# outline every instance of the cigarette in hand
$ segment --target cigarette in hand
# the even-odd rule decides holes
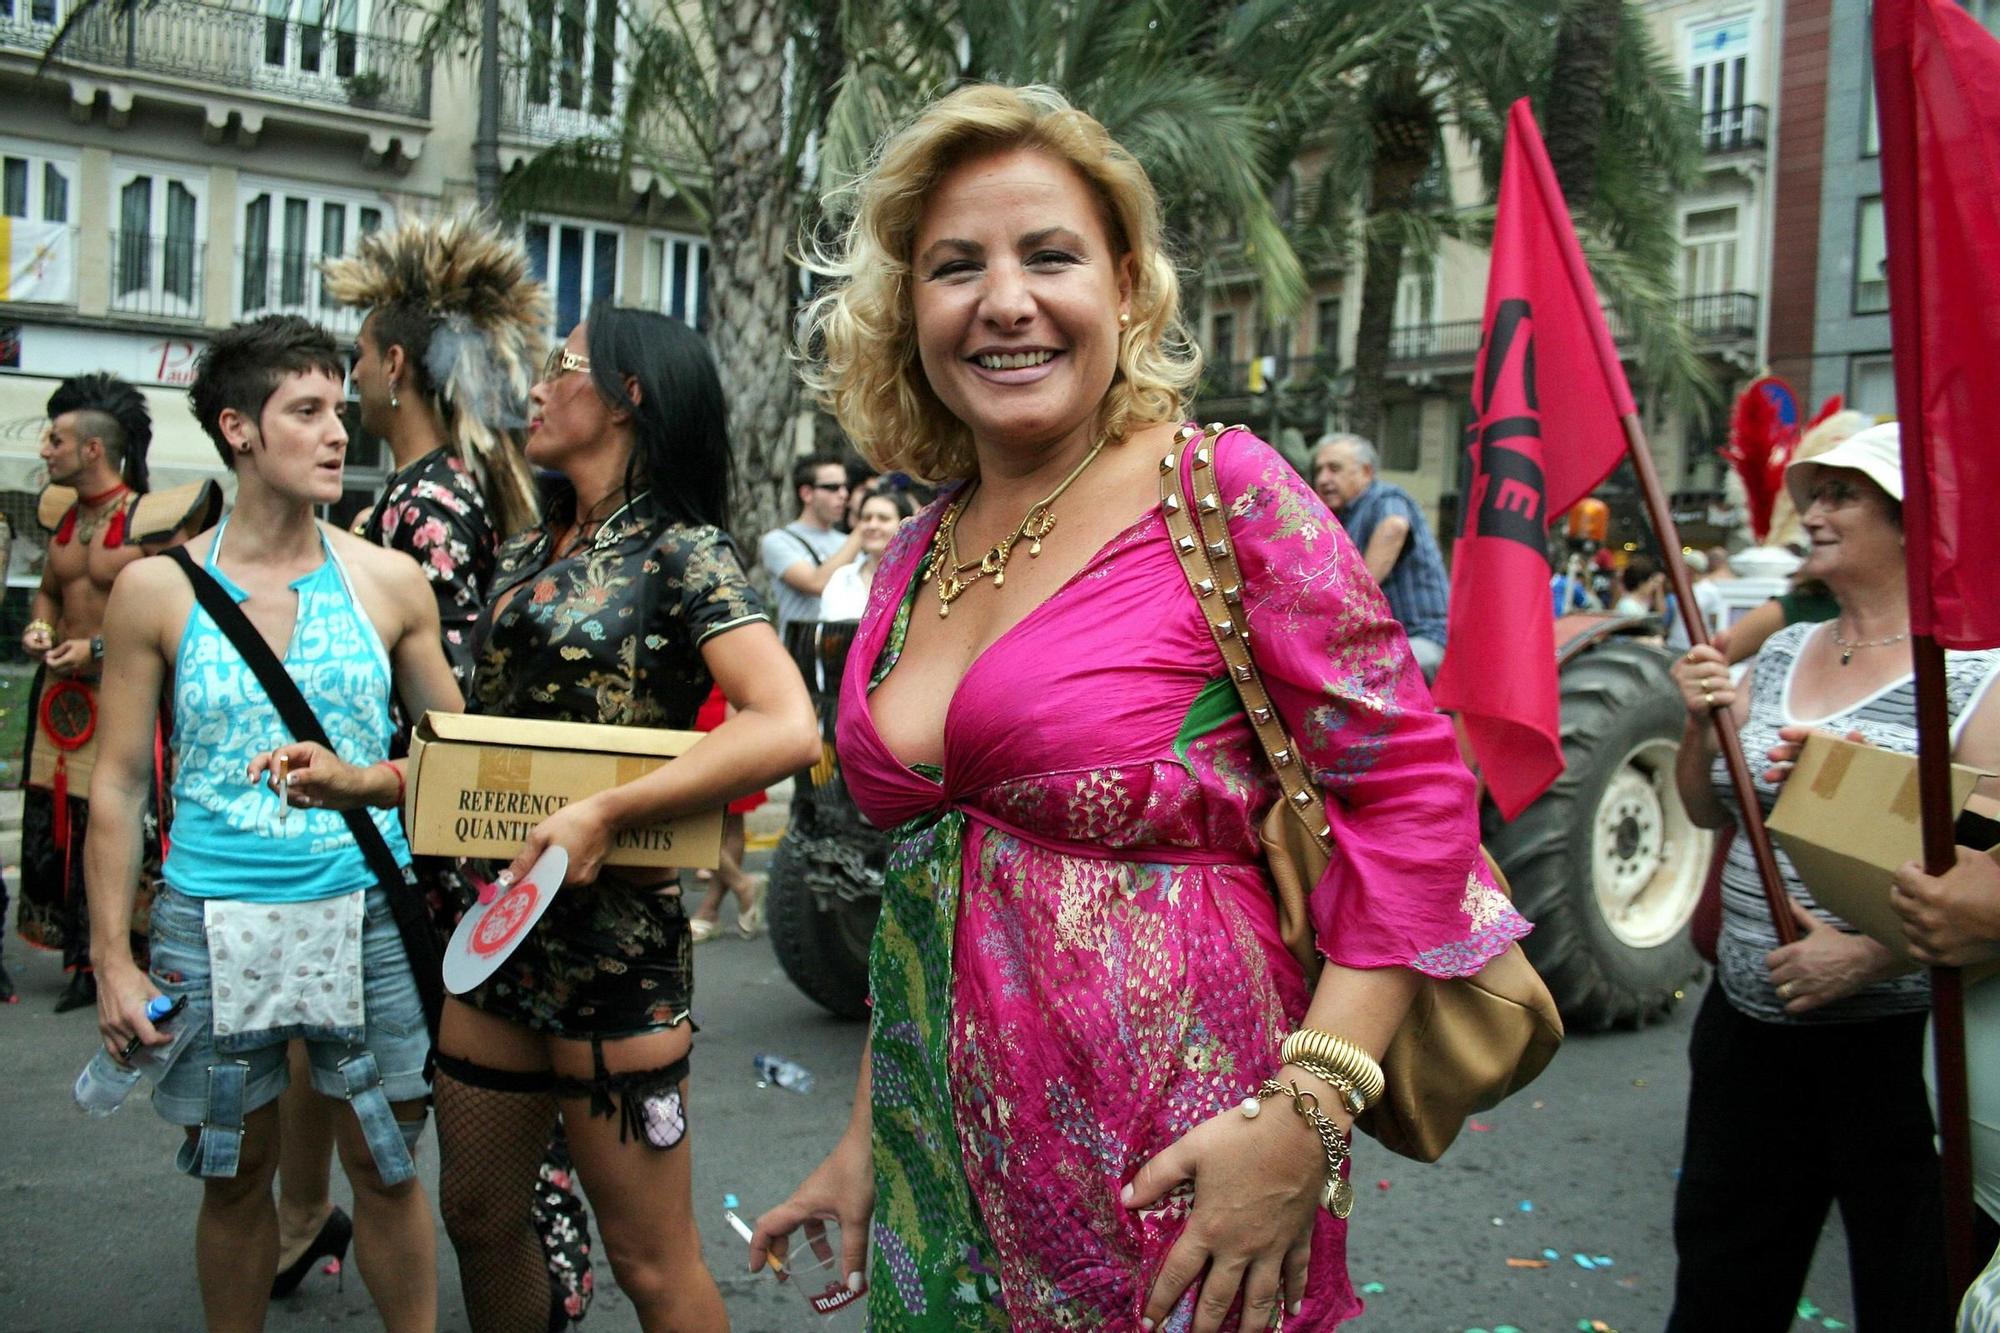
[[[730,1226],[748,1243],[753,1241],[753,1230],[732,1210],[725,1210],[725,1216]],[[784,1263],[775,1253],[767,1251],[766,1266],[781,1277],[787,1275]]]
[[[285,823],[289,814],[289,769],[288,756],[281,752],[275,756],[274,762],[275,784],[280,805],[277,817],[279,823]]]

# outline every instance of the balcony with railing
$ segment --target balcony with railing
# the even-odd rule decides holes
[[[314,23],[201,0],[159,0],[120,12],[109,5],[94,6],[77,24],[61,49],[57,67],[94,66],[115,71],[140,73],[178,82],[193,81],[288,104],[351,108],[421,120],[429,117],[431,70],[414,43],[340,25],[341,6],[323,6],[324,19]]]
[[[1735,341],[1756,338],[1759,303],[1756,294],[1743,292],[1726,292],[1684,297],[1679,302],[1680,317],[1697,339],[1708,341]]]
[[[110,233],[110,283],[109,308],[113,313],[157,319],[195,321],[202,320],[205,273],[205,243],[179,230],[160,233],[127,231]]]
[[[1713,109],[1701,113],[1699,130],[1702,153],[1711,156],[1762,151],[1768,143],[1768,109],[1761,104],[1744,104],[1739,106]]]
[[[239,317],[247,319],[272,314],[293,314],[315,321],[340,336],[358,333],[364,312],[332,300],[319,267],[324,259],[338,257],[319,253],[251,244],[236,250],[239,273]]]

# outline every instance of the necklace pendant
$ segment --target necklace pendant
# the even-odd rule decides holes
[[[1850,662],[1853,654],[1853,648],[1849,647],[1842,650],[1839,664],[1843,667],[1847,666]]]
[[[1041,552],[1042,544],[1039,536],[1032,538],[1029,550],[1029,554],[1031,558],[1038,557]]]
[[[1004,567],[993,574],[993,584],[996,589],[1004,586],[1005,578]]]

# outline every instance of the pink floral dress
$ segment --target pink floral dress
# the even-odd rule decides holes
[[[1256,828],[1278,793],[1154,508],[1112,539],[1073,579],[994,644],[970,667],[948,711],[942,772],[916,771],[890,755],[873,726],[867,694],[894,667],[911,614],[934,614],[920,578],[944,500],[909,523],[886,557],[843,681],[838,747],[854,798],[871,821],[894,832],[871,965],[873,1117],[877,1182],[869,1323],[874,1330],[1137,1330],[1148,1284],[1187,1217],[1185,1200],[1132,1213],[1117,1193],[1148,1158],[1252,1092],[1277,1066],[1279,1044],[1307,1007],[1301,970],[1279,941]],[[1252,650],[1281,716],[1327,794],[1337,854],[1311,901],[1321,951],[1350,968],[1405,966],[1439,977],[1468,975],[1528,931],[1478,859],[1474,785],[1364,564],[1324,506],[1284,460],[1243,430],[1216,440],[1218,475],[1245,582]],[[1307,1294],[1292,1333],[1330,1328],[1361,1310],[1345,1271],[1345,1224],[1322,1212],[1316,1225]],[[1188,1326],[1190,1299],[1166,1327]]]

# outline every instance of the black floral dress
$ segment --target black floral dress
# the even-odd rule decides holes
[[[498,541],[476,476],[448,445],[426,455],[389,477],[382,495],[355,531],[367,541],[407,553],[417,560],[432,584],[439,608],[445,653],[462,690],[467,689],[472,673],[474,631],[494,573]]]
[[[556,558],[551,533],[566,526],[574,500],[563,494],[553,502],[549,521],[502,546],[488,607],[479,622],[471,710],[492,715],[659,728],[689,729],[712,684],[699,647],[717,634],[768,618],[730,538],[717,528],[677,522],[644,491],[616,511],[586,543]],[[665,1030],[686,1020],[692,993],[692,953],[688,925],[676,886],[640,886],[607,876],[586,891],[560,894],[536,931],[485,984],[459,998],[484,1011],[553,1036],[602,1040]]]

